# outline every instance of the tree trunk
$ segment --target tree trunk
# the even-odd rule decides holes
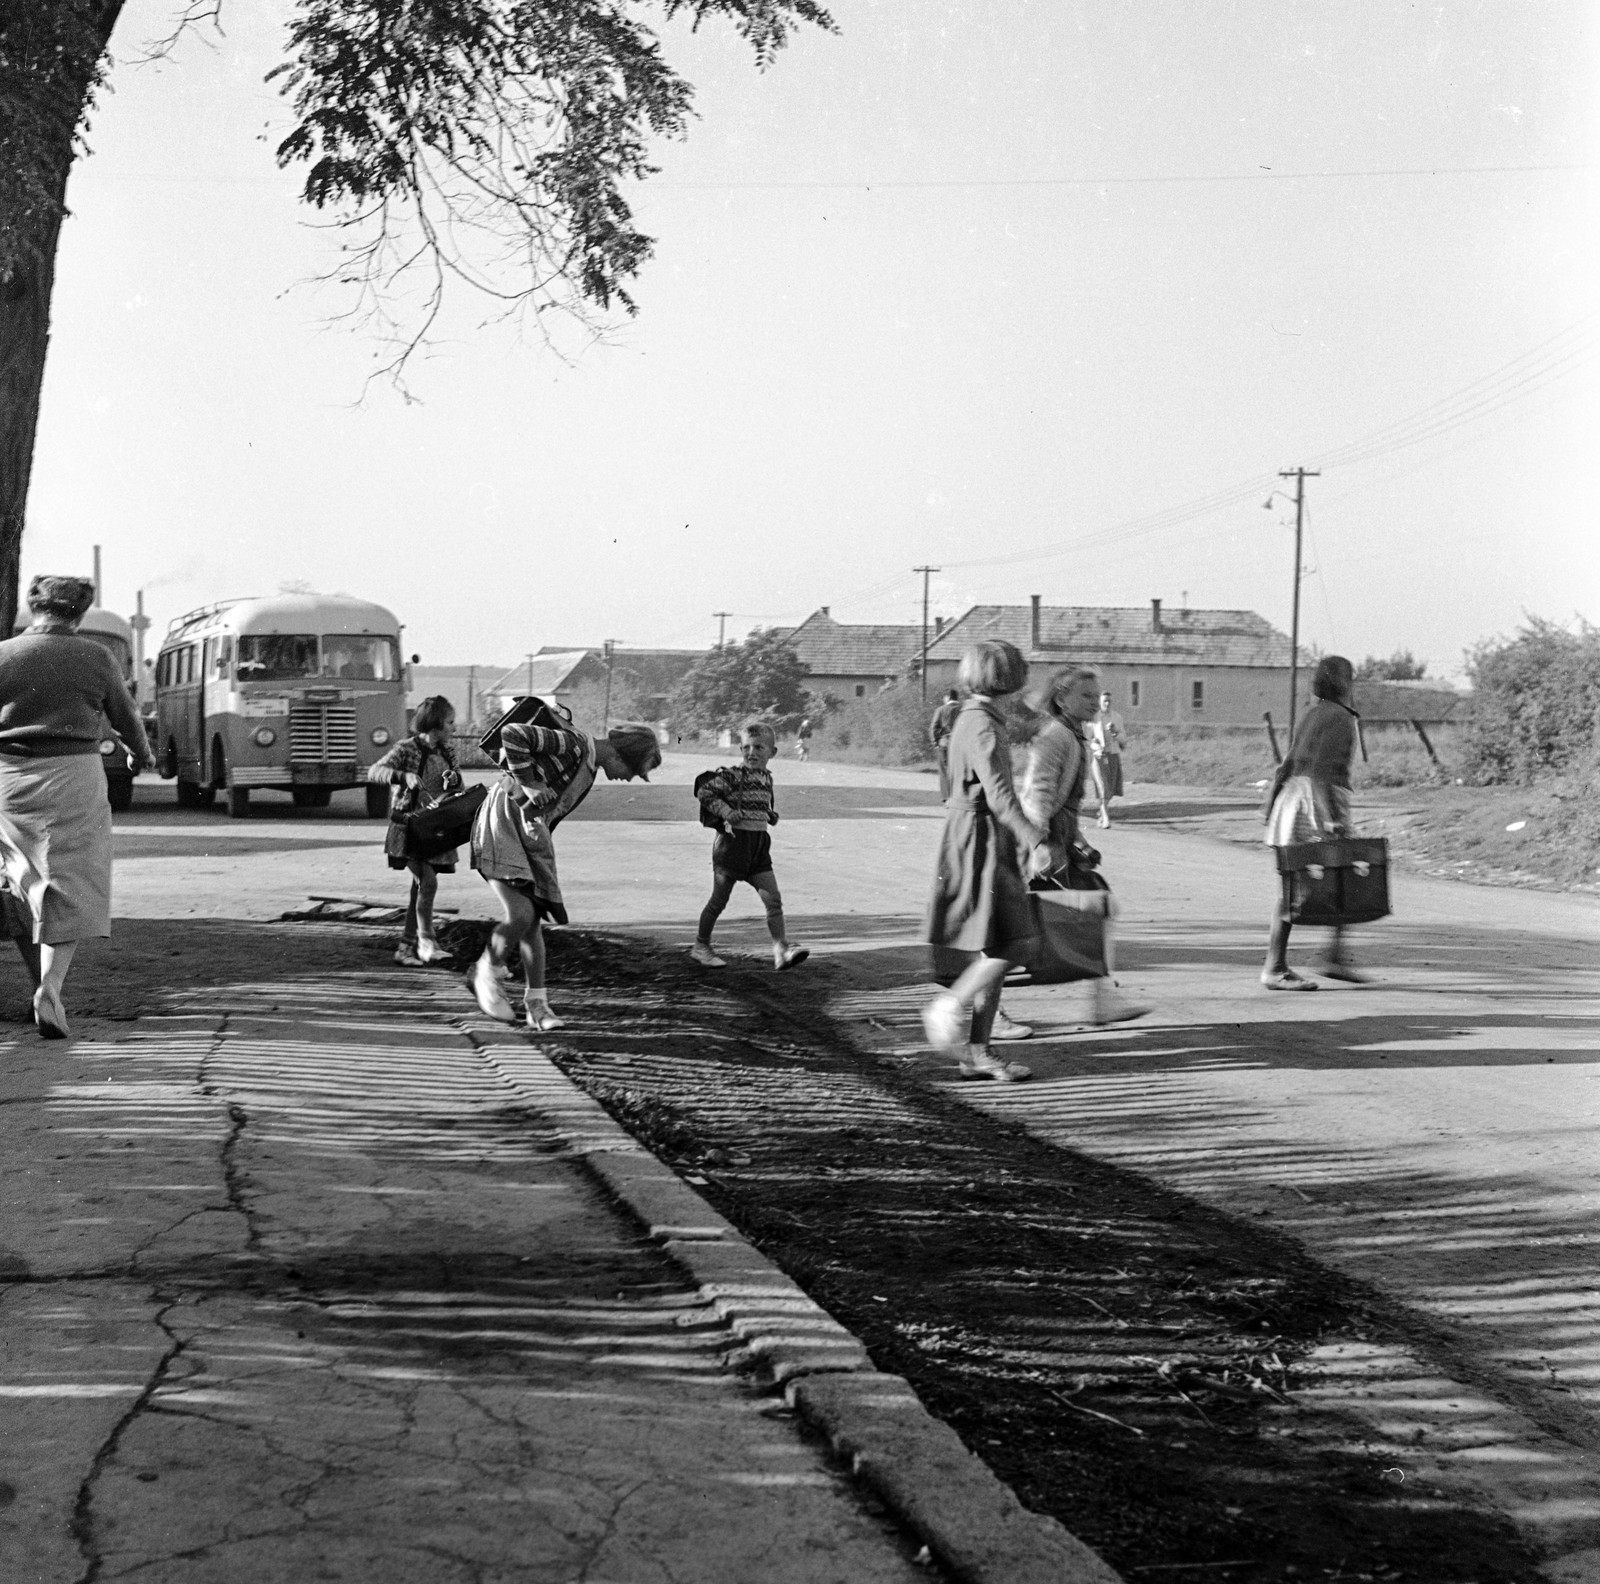
[[[27,249],[35,262],[20,264],[0,278],[0,638],[10,636],[18,610],[21,546],[49,334],[49,314],[62,212],[58,206],[55,212],[30,215],[37,223]],[[63,169],[56,198],[64,193],[65,173]]]
[[[17,613],[21,549],[49,334],[50,309],[67,180],[77,149],[77,131],[123,0],[0,0],[0,149],[10,168],[0,173],[0,437],[0,639],[10,635]]]

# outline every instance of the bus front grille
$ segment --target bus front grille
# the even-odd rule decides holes
[[[344,705],[302,704],[293,706],[290,711],[290,757],[292,762],[310,763],[353,762],[357,757],[357,740],[354,706]]]

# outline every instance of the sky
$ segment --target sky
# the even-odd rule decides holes
[[[1459,676],[1466,648],[1538,617],[1600,621],[1600,389],[1594,352],[1600,309],[1600,18],[1585,0],[1352,7],[1337,0],[1237,0],[1201,7],[1128,0],[840,0],[837,34],[802,33],[765,73],[726,29],[663,30],[669,57],[695,83],[698,120],[633,198],[657,250],[636,284],[639,316],[562,351],[463,294],[400,390],[371,377],[386,351],[331,284],[337,239],[272,157],[291,120],[266,73],[281,57],[289,0],[225,0],[222,32],[190,33],[169,60],[141,61],[142,45],[169,30],[177,0],[130,0],[112,44],[117,60],[69,190],[22,570],[76,572],[103,546],[107,604],[129,612],[140,588],[157,630],[192,606],[296,583],[387,604],[427,664],[509,664],[545,644],[701,647],[756,627],[797,621],[823,604],[841,621],[920,621],[925,565],[933,615],[988,601],[1247,608],[1288,631],[1294,583],[1294,484],[1277,473],[1306,466],[1301,641],[1357,657],[1408,648],[1436,674]]]

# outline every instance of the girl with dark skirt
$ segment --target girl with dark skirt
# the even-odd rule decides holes
[[[394,745],[368,772],[369,782],[394,786],[385,851],[390,869],[410,870],[412,881],[405,923],[394,960],[405,966],[450,962],[451,954],[436,940],[433,913],[438,873],[454,873],[459,853],[454,848],[424,860],[408,850],[408,817],[461,789],[462,780],[450,738],[456,711],[445,696],[436,695],[424,699],[414,711],[411,734]]]
[[[562,1026],[562,1020],[550,1009],[546,986],[543,920],[563,925],[568,921],[557,873],[551,833],[558,823],[585,799],[601,771],[610,779],[646,779],[662,758],[653,727],[629,722],[612,727],[605,738],[595,738],[570,726],[558,729],[523,722],[504,726],[498,757],[504,773],[478,812],[472,836],[472,863],[493,889],[504,916],[470,974],[471,988],[482,1012],[500,1022],[517,1021],[499,978],[514,956],[520,957],[525,979],[524,1015],[527,1028],[541,1032]]]
[[[990,639],[965,652],[957,676],[968,695],[953,723],[947,747],[950,791],[924,936],[933,949],[935,977],[950,987],[927,1004],[922,1017],[930,1044],[956,1051],[962,1076],[1014,1082],[1032,1076],[1029,1067],[991,1056],[989,1042],[1005,973],[1026,958],[1034,936],[1033,914],[1025,884],[1023,855],[1048,844],[1048,832],[1026,816],[1014,791],[1008,731],[994,700],[1019,690],[1027,679],[1027,662],[1010,642]]]

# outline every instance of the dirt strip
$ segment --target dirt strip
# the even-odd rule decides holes
[[[1057,1518],[1130,1578],[1407,1580],[1409,1584],[1510,1584],[1542,1577],[1532,1545],[1471,1489],[1432,1481],[1403,1465],[1325,1388],[1322,1362],[1334,1351],[1427,1354],[1427,1325],[1377,1294],[1318,1265],[1285,1238],[1232,1220],[1134,1175],[1037,1140],[850,1048],[818,1011],[824,998],[803,975],[698,974],[681,959],[639,943],[562,932],[552,935],[552,969],[570,1025],[540,1042],[559,1064],[866,1345],[877,1368],[905,1379],[1033,1509]]]

